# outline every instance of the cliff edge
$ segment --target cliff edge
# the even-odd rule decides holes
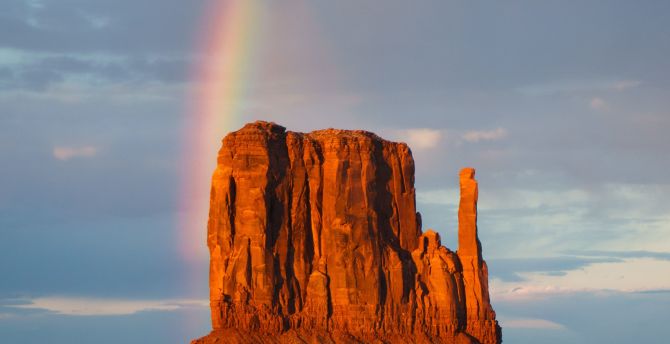
[[[456,253],[441,245],[439,234],[431,230],[422,233],[420,214],[416,211],[413,158],[407,144],[387,141],[370,132],[328,129],[305,133],[291,132],[276,124],[258,121],[224,137],[212,183],[207,242],[210,252],[210,297],[213,332],[194,343],[501,343],[501,333],[489,300],[487,271],[477,234],[477,185],[473,168],[463,169],[460,174],[461,194],[459,210],[459,247]]]

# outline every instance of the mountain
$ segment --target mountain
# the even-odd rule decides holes
[[[207,241],[210,252],[210,297],[213,332],[194,343],[501,343],[501,332],[489,300],[487,266],[483,259],[477,233],[477,185],[474,168],[465,168],[460,173],[461,194],[459,212],[459,248],[456,253],[441,245],[439,234],[431,230],[422,233],[420,215],[416,210],[414,179],[414,160],[407,144],[387,141],[367,131],[326,129],[307,133],[292,132],[277,124],[258,121],[226,136],[218,155],[218,165],[213,175]]]

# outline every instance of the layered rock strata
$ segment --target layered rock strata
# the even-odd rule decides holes
[[[489,301],[487,270],[477,235],[476,216],[477,186],[472,168],[461,171],[461,202],[459,212],[459,251],[455,253],[441,245],[439,234],[429,230],[422,234],[420,214],[416,210],[414,182],[414,162],[408,145],[384,140],[370,132],[327,129],[306,134],[287,131],[274,123],[254,122],[226,136],[218,156],[218,164],[213,176],[207,241],[210,252],[210,297],[213,332],[194,343],[484,343],[501,343],[501,334]]]

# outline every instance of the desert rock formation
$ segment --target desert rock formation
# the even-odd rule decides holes
[[[274,123],[254,122],[224,137],[212,183],[207,242],[210,252],[210,297],[213,332],[193,343],[501,343],[501,332],[489,301],[487,267],[482,257],[476,223],[477,183],[474,178],[474,168],[461,171],[461,196],[459,212],[459,249],[456,254],[441,244],[439,235],[431,229],[422,234],[420,214],[416,210],[414,182],[414,162],[407,144],[387,141],[370,132],[328,129],[305,133],[291,132]]]

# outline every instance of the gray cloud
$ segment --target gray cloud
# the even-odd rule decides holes
[[[70,83],[96,85],[108,83],[145,83],[149,82],[186,83],[193,55],[197,55],[197,35],[201,29],[199,21],[207,1],[143,1],[138,3],[130,2],[65,0],[57,3],[50,1],[35,2],[20,0],[9,0],[0,5],[0,91],[14,91],[22,89],[34,91],[44,91],[55,84]],[[6,54],[15,55],[11,64],[7,64]],[[155,17],[160,11],[160,20],[146,20]]]
[[[186,57],[125,56],[119,55],[48,54],[19,53],[19,57],[28,61],[3,66],[0,60],[0,90],[10,91],[25,90],[42,92],[53,86],[65,83],[89,85],[124,84],[144,84],[153,82],[170,83],[184,83],[188,81],[189,66],[192,61]]]
[[[399,90],[472,89],[477,90],[542,83],[552,80],[604,76],[626,77],[622,74],[644,74],[645,79],[664,80],[639,65],[640,59],[655,65],[668,63],[661,58],[668,53],[670,46],[663,38],[668,29],[659,13],[667,9],[667,4],[656,3],[649,6],[640,6],[622,1],[607,7],[601,2],[559,3],[552,4],[517,1],[494,4],[424,2],[420,5],[391,0],[382,8],[371,2],[364,4],[343,1],[331,6],[321,5],[320,19],[328,38],[338,45],[338,55],[346,64],[355,66],[352,72],[366,88]],[[374,28],[369,29],[369,15],[376,16]],[[650,40],[643,42],[637,39],[641,34]],[[634,25],[617,26],[616,23],[638,23]],[[346,23],[338,19],[347,17]]]
[[[538,338],[542,338],[542,343],[629,343],[644,340],[654,341],[663,336],[663,328],[662,321],[665,310],[670,304],[670,299],[667,294],[653,294],[606,292],[593,293],[586,292],[552,296],[526,301],[495,301],[496,313],[503,318],[508,317],[538,318],[559,323],[566,328],[561,331],[552,330],[522,329],[508,328],[503,330],[503,337],[505,341],[517,343],[536,343]]]
[[[627,251],[615,251],[593,250],[582,250],[578,251],[570,251],[566,253],[582,256],[591,257],[599,257],[622,258],[651,258],[661,260],[670,260],[670,252],[644,251],[645,250]]]
[[[94,317],[75,317],[64,315],[45,314],[38,311],[27,311],[4,318],[0,322],[0,331],[3,335],[3,340],[12,343],[38,343],[42,342],[57,343],[64,343],[83,342],[109,344],[120,343],[136,344],[143,343],[160,343],[175,344],[187,342],[209,331],[209,310],[205,308],[190,308],[172,312],[142,312],[131,315],[115,317],[104,316]]]
[[[3,1],[0,10],[0,44],[7,47],[31,51],[70,52],[89,52],[156,53],[183,53],[193,49],[194,38],[199,29],[198,23],[207,1],[192,1],[186,2],[175,0],[162,1],[150,0],[137,2],[125,1],[84,1],[80,0],[42,1],[38,7],[31,6],[29,1],[19,0]],[[102,20],[109,23],[102,27],[98,24]]]
[[[560,276],[564,275],[566,271],[580,269],[588,266],[592,264],[615,262],[621,262],[621,259],[613,258],[592,257],[588,258],[569,256],[564,256],[560,257],[515,258],[497,258],[488,260],[489,269],[491,278],[498,278],[504,281],[515,282],[523,281],[525,279],[518,273],[531,272],[537,272],[549,275]]]

